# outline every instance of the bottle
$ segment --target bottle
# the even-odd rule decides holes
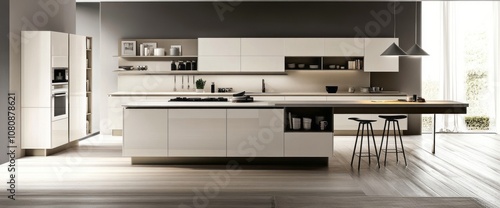
[[[186,61],[186,70],[191,70],[192,68],[191,62],[190,61]]]
[[[184,62],[180,61],[178,65],[178,70],[185,70],[185,66]]]
[[[192,70],[197,70],[197,64],[195,60],[194,59],[191,63],[192,67],[191,65]]]
[[[266,92],[265,85],[265,81],[266,80],[262,79],[262,93],[265,93]]]
[[[215,93],[215,85],[213,81],[211,84],[211,93]]]
[[[171,70],[173,71],[177,70],[177,65],[176,67],[175,61],[172,61],[171,64]]]

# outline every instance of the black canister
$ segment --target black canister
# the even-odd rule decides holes
[[[186,70],[191,70],[192,69],[192,65],[190,61],[187,61],[185,65],[186,65]]]
[[[176,67],[175,61],[172,61],[171,66],[171,70],[173,71],[177,70],[177,65]]]
[[[196,61],[193,60],[191,63],[191,69],[193,70],[197,70],[197,65]]]
[[[211,87],[211,93],[215,93],[215,86],[214,82],[212,82]]]
[[[185,70],[186,68],[186,64],[185,66],[184,62],[180,61],[178,65],[178,70]]]

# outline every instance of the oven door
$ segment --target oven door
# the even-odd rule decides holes
[[[57,90],[53,90],[52,93],[52,121],[56,121],[62,119],[68,118],[68,93],[67,89],[59,89]]]

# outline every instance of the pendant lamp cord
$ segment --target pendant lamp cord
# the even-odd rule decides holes
[[[417,44],[417,36],[418,30],[417,32],[418,26],[417,26],[418,24],[418,4],[416,0],[415,3],[415,44]]]
[[[396,8],[395,3],[395,1],[393,5],[393,9],[394,23],[394,39],[396,36],[396,15],[395,10],[396,12],[395,6]]]

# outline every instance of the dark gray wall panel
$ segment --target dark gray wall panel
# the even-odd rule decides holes
[[[7,162],[7,147],[8,143],[7,136],[7,94],[9,91],[9,41],[8,37],[9,29],[9,0],[0,0],[0,164]]]

